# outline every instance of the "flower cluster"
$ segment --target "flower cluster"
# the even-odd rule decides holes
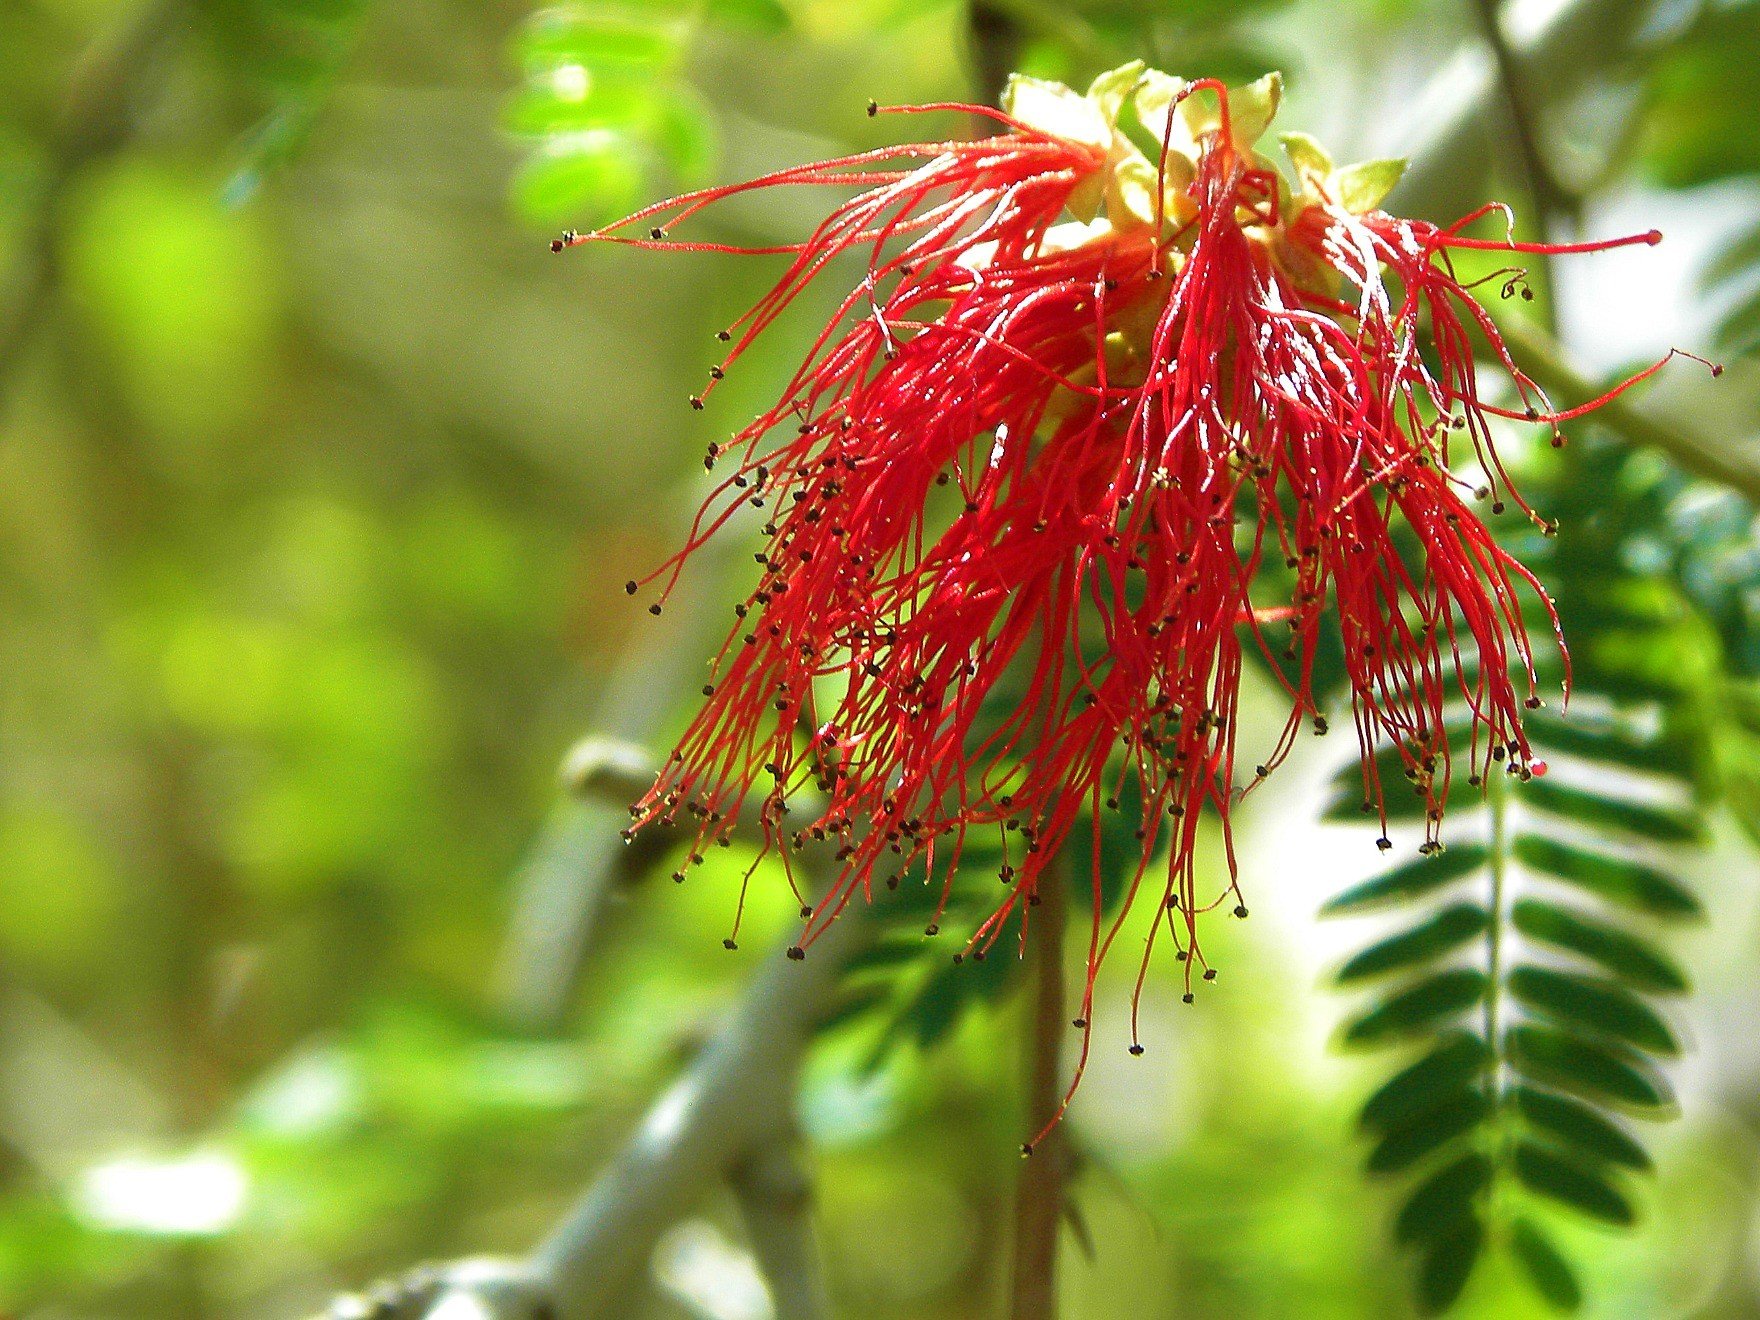
[[[1391,745],[1426,807],[1431,852],[1456,773],[1538,775],[1521,716],[1540,702],[1521,588],[1551,609],[1541,585],[1492,538],[1474,503],[1521,508],[1492,446],[1492,417],[1565,422],[1517,366],[1450,259],[1459,248],[1562,253],[1657,241],[1656,233],[1567,247],[1465,235],[1492,207],[1443,228],[1376,209],[1401,174],[1397,161],[1338,168],[1309,137],[1285,135],[1286,173],[1255,149],[1279,104],[1278,76],[1236,89],[1131,65],[1101,77],[1087,94],[1020,76],[997,111],[940,105],[998,121],[996,135],[869,152],[681,197],[575,241],[770,253],[792,258],[772,291],[720,337],[731,344],[708,389],[814,279],[850,277],[852,287],[773,406],[707,455],[721,479],[679,554],[652,577],[662,601],[689,555],[749,509],[763,510],[761,568],[686,735],[633,815],[631,833],[659,823],[692,831],[688,866],[745,818],[785,860],[807,846],[835,856],[834,880],[806,904],[797,958],[852,898],[907,878],[948,891],[975,840],[1000,853],[1001,901],[961,950],[981,958],[1017,919],[1024,940],[1048,860],[1105,811],[1129,809],[1139,842],[1129,894],[1154,893],[1149,945],[1170,939],[1187,969],[1208,976],[1198,917],[1220,905],[1246,915],[1234,873],[1202,878],[1193,867],[1201,819],[1213,813],[1227,842],[1232,807],[1283,760],[1301,731],[1326,732],[1312,677],[1323,629],[1341,637],[1367,810],[1383,810],[1375,749]],[[748,250],[672,237],[707,206],[737,192],[807,185],[853,190],[804,242]],[[1288,690],[1283,735],[1243,771],[1236,748],[1241,669],[1256,647]],[[1095,867],[1084,1025],[1098,969],[1125,919],[1101,911],[1098,823],[1085,830]],[[1512,407],[1486,400],[1476,362],[1501,366]],[[1451,749],[1443,710],[1452,701],[1470,714],[1471,736]]]

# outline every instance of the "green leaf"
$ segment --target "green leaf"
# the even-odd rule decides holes
[[[1229,101],[1231,134],[1240,150],[1250,149],[1270,126],[1280,105],[1283,88],[1282,74],[1274,70],[1247,85],[1230,88]]]
[[[1672,1056],[1679,1053],[1678,1043],[1662,1018],[1632,993],[1613,982],[1535,966],[1518,966],[1509,973],[1507,984],[1512,994],[1532,1011],[1554,1019],[1562,1025],[1610,1036],[1653,1053]]]
[[[1353,164],[1337,171],[1334,180],[1339,203],[1346,211],[1358,215],[1374,210],[1401,180],[1408,164],[1404,159],[1384,159]]]
[[[651,125],[652,138],[677,177],[688,185],[700,186],[708,181],[716,161],[718,142],[714,122],[699,98],[680,89],[662,99]]]
[[[1631,1106],[1638,1111],[1662,1112],[1672,1105],[1673,1097],[1665,1081],[1632,1057],[1574,1038],[1553,1029],[1522,1025],[1508,1033],[1511,1058],[1522,1073],[1567,1089]]]
[[[1650,1158],[1642,1146],[1615,1123],[1590,1107],[1570,1098],[1518,1084],[1512,1091],[1517,1111],[1532,1127],[1593,1158],[1639,1171],[1648,1171],[1653,1167]]]
[[[1544,711],[1536,711],[1523,722],[1532,740],[1547,750],[1588,760],[1683,779],[1691,779],[1695,769],[1691,745],[1686,739],[1669,734],[1652,737],[1640,737],[1612,725],[1595,725],[1579,717],[1565,719]]]
[[[1475,968],[1448,970],[1408,986],[1391,995],[1361,1015],[1347,1027],[1344,1036],[1346,1043],[1354,1045],[1373,1045],[1414,1033],[1460,1013],[1480,1002],[1486,987],[1486,976]]]
[[[1554,1308],[1566,1312],[1574,1312],[1581,1308],[1583,1297],[1574,1269],[1548,1236],[1530,1219],[1524,1217],[1517,1220],[1512,1227],[1510,1243],[1513,1253],[1537,1293]]]
[[[1483,1092],[1473,1089],[1459,1092],[1422,1111],[1386,1133],[1372,1149],[1366,1162],[1367,1171],[1374,1174],[1385,1174],[1404,1170],[1474,1129],[1489,1112],[1489,1104]]]
[[[519,54],[529,73],[575,63],[593,69],[610,65],[650,68],[667,62],[680,52],[680,32],[670,24],[603,12],[588,15],[578,10],[546,9],[533,16],[516,44]]]
[[[1675,879],[1654,867],[1567,844],[1540,835],[1522,834],[1514,842],[1512,851],[1516,859],[1531,869],[1588,890],[1605,899],[1661,918],[1699,917],[1703,910],[1698,900]]]
[[[1482,1223],[1475,1218],[1462,1222],[1451,1231],[1433,1240],[1425,1252],[1420,1265],[1417,1287],[1417,1299],[1420,1310],[1426,1314],[1435,1315],[1448,1310],[1460,1297],[1483,1250],[1485,1235]]]
[[[1429,1176],[1416,1186],[1397,1215],[1394,1228],[1396,1240],[1407,1245],[1430,1240],[1476,1218],[1475,1201],[1489,1184],[1492,1168],[1487,1156],[1475,1151],[1463,1155]]]
[[[1546,779],[1537,778],[1522,786],[1521,799],[1524,805],[1600,829],[1616,829],[1664,843],[1689,843],[1699,841],[1704,830],[1693,812],[1637,803],[1626,799],[1602,795]]]
[[[892,999],[892,986],[885,982],[874,982],[845,990],[830,1011],[817,1022],[817,1029],[824,1032],[833,1031],[852,1022]]]
[[[1462,844],[1403,865],[1351,888],[1326,903],[1319,911],[1324,917],[1364,911],[1397,901],[1401,902],[1423,896],[1467,875],[1484,864],[1489,856],[1484,846],[1476,844]]]
[[[1605,1177],[1545,1147],[1524,1140],[1518,1143],[1514,1156],[1514,1167],[1517,1178],[1528,1189],[1604,1222],[1628,1227],[1636,1221],[1636,1214],[1629,1200]]]
[[[1061,83],[1013,73],[1003,93],[1001,102],[1002,110],[1029,128],[1046,135],[1105,150],[1111,147],[1113,128],[1095,102]]]
[[[1116,123],[1125,102],[1141,81],[1147,67],[1143,60],[1134,60],[1116,68],[1101,73],[1091,83],[1086,94],[1099,108],[1107,122]]]
[[[893,970],[918,960],[925,953],[925,942],[920,932],[912,937],[889,936],[878,940],[851,956],[846,965],[846,976],[871,970]]]
[[[1467,1032],[1447,1033],[1437,1047],[1398,1073],[1371,1095],[1362,1107],[1359,1121],[1364,1130],[1386,1131],[1439,1101],[1444,1095],[1461,1088],[1485,1067],[1489,1055],[1482,1038]]]
[[[550,141],[527,161],[515,182],[514,193],[522,213],[533,220],[551,226],[572,222],[584,224],[621,215],[633,205],[640,186],[640,174],[630,142],[622,137],[602,130]]]
[[[1476,905],[1462,903],[1445,908],[1417,926],[1374,944],[1351,958],[1336,974],[1339,985],[1347,985],[1437,959],[1483,933],[1488,925],[1488,913]]]
[[[1678,968],[1650,943],[1615,927],[1597,922],[1549,902],[1536,899],[1521,899],[1512,906],[1511,915],[1516,929],[1532,940],[1574,953],[1594,962],[1633,985],[1654,992],[1680,993],[1688,989],[1688,983]]]
[[[1331,177],[1334,170],[1334,163],[1330,155],[1318,141],[1307,134],[1298,132],[1280,134],[1279,140],[1299,178],[1310,177],[1323,181]]]
[[[653,110],[654,100],[651,84],[625,79],[595,79],[583,82],[579,87],[553,79],[533,80],[514,93],[504,110],[504,125],[509,132],[522,136],[537,137],[605,127],[626,129],[644,122]]]
[[[789,12],[776,0],[710,0],[708,11],[714,19],[731,27],[736,27],[768,36],[774,36],[788,31],[792,22]]]

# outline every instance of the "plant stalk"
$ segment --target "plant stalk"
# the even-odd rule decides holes
[[[1041,872],[1029,946],[1032,963],[1031,999],[1024,1005],[1024,1049],[1025,1119],[1030,1133],[1039,1133],[1055,1118],[1062,1096],[1061,1046],[1069,1029],[1063,955],[1069,888],[1066,863],[1060,854]],[[1058,1238],[1063,1211],[1067,1153],[1061,1125],[1051,1128],[1023,1158],[1016,1192],[1010,1311],[1011,1320],[1053,1320],[1057,1312],[1056,1274]]]

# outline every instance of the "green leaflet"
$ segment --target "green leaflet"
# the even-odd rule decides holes
[[[1701,839],[1703,832],[1696,814],[1684,809],[1673,809],[1634,802],[1624,798],[1598,794],[1545,779],[1536,779],[1524,787],[1522,797],[1525,806],[1558,815],[1601,830],[1618,830],[1663,843],[1692,843]]]
[[[1697,899],[1672,877],[1652,866],[1591,851],[1537,834],[1523,834],[1514,841],[1513,857],[1535,871],[1586,890],[1610,901],[1653,916],[1668,918],[1698,917],[1703,911]]]
[[[1463,903],[1445,908],[1419,925],[1372,945],[1348,961],[1335,976],[1339,984],[1347,985],[1434,960],[1456,949],[1484,932],[1490,920],[1482,907]]]
[[[1595,921],[1562,906],[1537,899],[1519,899],[1510,911],[1516,929],[1531,940],[1579,955],[1636,988],[1656,993],[1682,993],[1688,988],[1686,979],[1674,964],[1651,943],[1614,926]]]
[[[1479,870],[1489,858],[1488,850],[1479,844],[1463,844],[1401,866],[1355,886],[1327,902],[1319,911],[1322,916],[1350,914],[1426,895]]]
[[[1581,1287],[1577,1280],[1575,1271],[1550,1238],[1529,1217],[1516,1220],[1511,1233],[1511,1248],[1537,1293],[1557,1310],[1572,1313],[1580,1308],[1583,1300]]]
[[[1386,1132],[1371,1152],[1365,1165],[1369,1173],[1384,1174],[1404,1170],[1473,1130],[1489,1114],[1490,1106],[1484,1092],[1477,1090],[1461,1090],[1414,1114],[1406,1121]]]
[[[1525,1073],[1588,1096],[1622,1104],[1640,1112],[1655,1114],[1668,1110],[1674,1099],[1666,1082],[1636,1058],[1610,1048],[1584,1041],[1552,1028],[1525,1026],[1510,1031],[1510,1053],[1517,1067]]]
[[[1370,1096],[1361,1109],[1359,1122],[1365,1130],[1384,1132],[1435,1103],[1451,1092],[1463,1089],[1466,1082],[1483,1070],[1490,1057],[1484,1042],[1478,1035],[1463,1031],[1445,1034],[1435,1048],[1397,1074]]]
[[[1529,1086],[1517,1085],[1512,1093],[1517,1111],[1532,1128],[1592,1159],[1620,1165],[1638,1171],[1647,1171],[1654,1167],[1646,1151],[1616,1123],[1580,1101]]]
[[[1566,1027],[1607,1036],[1655,1054],[1678,1055],[1680,1046],[1662,1018],[1633,994],[1616,983],[1533,966],[1519,966],[1509,973],[1507,984],[1512,994],[1526,1006]]]
[[[1530,1190],[1589,1216],[1611,1224],[1626,1226],[1635,1222],[1636,1214],[1629,1200],[1603,1175],[1543,1146],[1525,1140],[1517,1144],[1514,1159],[1514,1170],[1521,1183]]]
[[[1474,1218],[1460,1222],[1450,1231],[1434,1239],[1423,1254],[1418,1280],[1418,1303],[1424,1314],[1438,1314],[1447,1310],[1460,1296],[1485,1245],[1485,1231],[1482,1221]]]
[[[1483,972],[1462,968],[1440,973],[1410,985],[1387,997],[1354,1020],[1344,1031],[1344,1040],[1351,1045],[1370,1046],[1420,1032],[1440,1022],[1454,1017],[1479,1003],[1483,998],[1487,982]]]

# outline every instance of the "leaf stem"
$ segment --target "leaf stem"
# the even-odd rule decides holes
[[[1504,931],[1507,916],[1508,854],[1508,810],[1509,788],[1496,762],[1489,762],[1486,783],[1489,820],[1487,975],[1484,1012],[1484,1028],[1487,1048],[1486,1085],[1492,1116],[1493,1149],[1491,1153],[1493,1179],[1488,1197],[1489,1218],[1494,1227],[1498,1219],[1500,1175],[1509,1163],[1511,1130],[1509,1122],[1505,1038],[1506,1026],[1503,997],[1505,952]]]
[[[1033,966],[1031,998],[1024,1006],[1026,1130],[1033,1133],[1043,1131],[1056,1115],[1061,1102],[1061,1045],[1069,1029],[1063,955],[1069,888],[1066,861],[1060,853],[1041,873],[1029,947]],[[1056,1274],[1058,1235],[1063,1212],[1066,1156],[1062,1127],[1051,1127],[1022,1161],[1015,1202],[1015,1230],[1011,1276],[1010,1320],[1054,1320],[1057,1311]]]

